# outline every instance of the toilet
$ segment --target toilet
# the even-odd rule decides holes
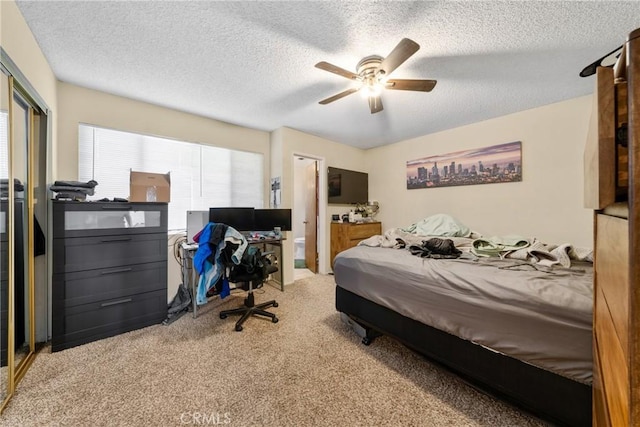
[[[295,255],[294,259],[299,260],[297,259],[304,260],[305,258],[305,238],[303,237],[299,237],[294,239],[294,247]]]

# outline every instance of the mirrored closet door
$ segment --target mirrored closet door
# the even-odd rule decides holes
[[[9,298],[9,240],[8,235],[10,231],[8,224],[9,216],[8,193],[9,161],[8,155],[9,133],[8,117],[10,100],[9,93],[9,83],[8,76],[0,71],[0,200],[0,403],[6,401],[9,391],[9,374],[8,358],[9,306],[8,302]]]
[[[1,280],[0,301],[0,410],[4,408],[14,392],[16,386],[33,361],[39,343],[44,343],[48,338],[47,313],[48,275],[46,253],[47,195],[46,189],[47,165],[47,116],[35,100],[23,76],[19,80],[14,77],[17,72],[3,52],[0,76],[0,214],[1,248],[0,262]]]
[[[11,155],[11,167],[13,174],[13,229],[14,251],[13,324],[14,357],[13,361],[16,372],[31,350],[29,304],[31,292],[29,268],[29,226],[28,209],[25,204],[31,196],[29,186],[30,181],[28,160],[30,148],[29,144],[33,118],[31,110],[28,104],[14,88],[11,107],[10,125],[12,140],[10,155]]]

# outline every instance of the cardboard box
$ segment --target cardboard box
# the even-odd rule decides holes
[[[130,194],[129,201],[134,202],[170,202],[170,173],[162,174],[142,172],[137,172],[132,170],[130,173]]]

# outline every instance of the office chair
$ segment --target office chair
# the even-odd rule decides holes
[[[258,315],[270,318],[273,323],[277,323],[278,319],[275,314],[264,310],[270,307],[278,307],[278,303],[274,300],[262,303],[256,305],[255,303],[253,291],[261,287],[268,278],[270,274],[277,272],[279,268],[272,264],[268,256],[269,252],[262,253],[259,248],[250,245],[246,249],[242,257],[241,263],[237,265],[231,261],[231,255],[238,246],[228,243],[220,255],[222,262],[225,267],[225,275],[228,271],[227,279],[231,282],[245,284],[248,294],[244,301],[244,305],[238,308],[226,310],[220,312],[220,318],[225,319],[228,315],[235,314],[241,315],[241,318],[235,323],[235,331],[242,331],[244,322],[252,315]]]

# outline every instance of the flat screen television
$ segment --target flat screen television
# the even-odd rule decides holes
[[[368,174],[366,173],[330,167],[328,169],[328,204],[358,204],[367,203],[368,199]]]
[[[291,231],[291,209],[255,209],[255,231],[267,231],[272,230],[276,227],[280,227],[281,231]]]
[[[241,232],[250,231],[255,229],[255,209],[251,207],[247,208],[226,207],[222,208],[209,208],[209,222],[225,224]]]

